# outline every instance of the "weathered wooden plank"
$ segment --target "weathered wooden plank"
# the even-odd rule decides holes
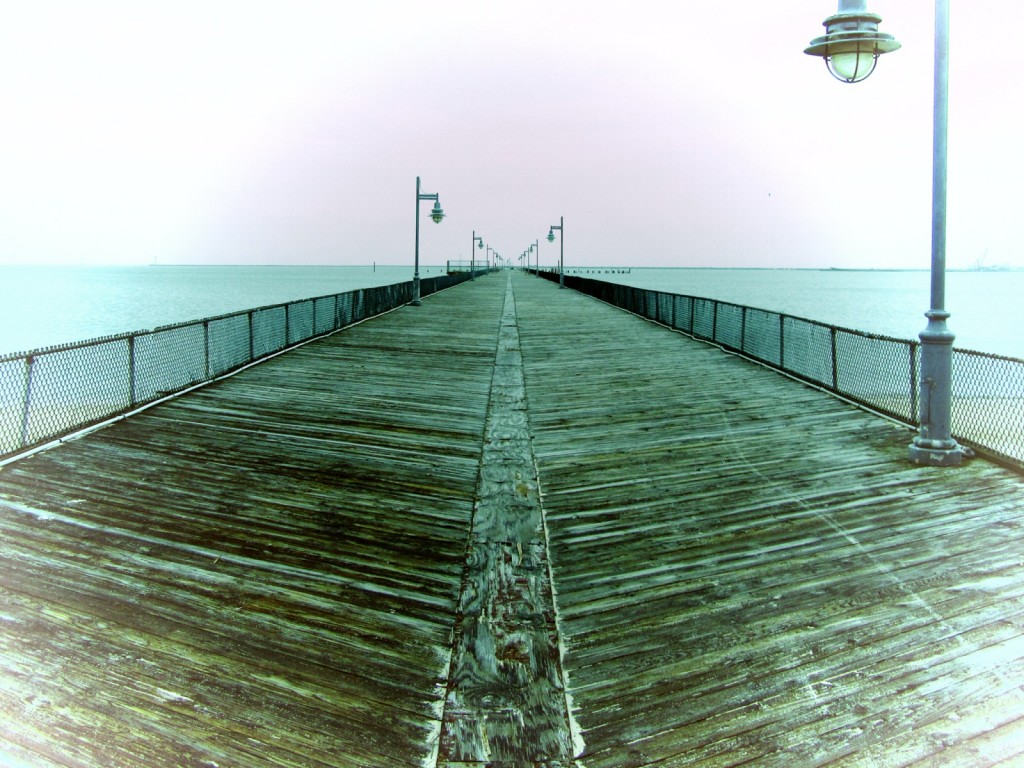
[[[530,435],[514,299],[510,280],[506,289],[482,453],[476,505],[468,548],[440,739],[438,766],[454,766],[468,762],[491,765],[559,765],[571,761],[574,749],[561,666],[543,516]]]
[[[277,358],[233,377],[0,471],[0,746],[29,765],[137,766],[369,766],[422,764],[436,742],[452,633],[475,491],[504,285],[483,278],[471,289],[450,291]]]
[[[1012,708],[1005,721],[1012,731],[1024,708],[1010,693],[1024,681],[1022,532],[1024,495],[1020,478],[979,461],[954,474],[912,468],[904,462],[908,433],[810,389],[571,292],[525,278],[516,285],[534,445],[543,486],[569,684],[587,746],[581,762],[591,766],[794,764],[876,765],[877,744],[904,744],[907,764],[981,737],[981,719],[957,721],[938,745],[929,729],[949,713],[983,707],[990,697]]]
[[[778,765],[902,766],[1013,763],[1024,751],[1024,482],[980,460],[951,472],[906,464],[907,432],[801,385],[548,283],[515,276],[515,318],[503,317],[504,281],[481,280],[311,346],[0,473],[0,753],[31,765],[418,765],[436,754],[448,767],[540,761],[549,766],[593,766]],[[582,729],[567,749],[543,750],[569,702]],[[453,641],[470,652],[449,662]]]

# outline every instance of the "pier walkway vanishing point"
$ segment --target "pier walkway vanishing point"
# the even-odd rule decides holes
[[[305,346],[0,470],[0,765],[205,768],[280,766],[608,766],[904,766],[1020,764],[1024,753],[1024,478],[981,459],[952,470],[913,466],[905,460],[909,431],[771,371],[546,281],[518,273],[483,276]]]

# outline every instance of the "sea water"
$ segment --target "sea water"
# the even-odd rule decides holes
[[[0,266],[0,354],[29,351],[48,346],[141,330],[290,301],[412,280],[411,266],[186,266],[64,267]],[[926,323],[924,313],[929,307],[929,273],[925,271],[858,271],[834,270],[593,268],[567,269],[567,273],[687,295],[700,296],[775,311],[843,327],[904,339],[915,339]],[[947,309],[953,314],[948,324],[957,336],[956,347],[1024,359],[1024,272],[951,272],[947,274]],[[423,278],[442,275],[444,267],[421,267]]]
[[[916,339],[927,323],[924,313],[930,308],[930,273],[926,271],[751,269],[592,268],[566,269],[566,273],[667,292],[702,297],[769,310],[847,328],[902,339]],[[956,336],[955,347],[1024,359],[1024,272],[963,271],[946,274],[946,309],[952,314],[947,324]]]
[[[0,354],[29,351],[45,347],[138,331],[271,305],[412,280],[412,268],[403,266],[328,267],[314,266],[155,266],[69,267],[0,266]],[[422,267],[421,278],[442,275],[443,267]]]

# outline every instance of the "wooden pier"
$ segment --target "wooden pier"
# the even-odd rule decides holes
[[[517,273],[485,276],[299,348],[125,420],[0,469],[0,765],[110,768],[596,766],[976,766],[1024,764],[1024,477],[979,459],[952,470],[912,466],[905,459],[910,432],[798,382],[546,281]]]

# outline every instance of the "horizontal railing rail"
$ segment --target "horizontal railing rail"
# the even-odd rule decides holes
[[[474,270],[478,273],[490,271],[489,266],[486,260],[482,258],[478,260],[465,259],[451,260],[446,261],[446,272],[450,274],[458,272],[468,272]]]
[[[412,301],[412,281],[277,304],[139,331],[0,356],[0,458],[6,458],[118,416],[162,398],[219,377],[295,345],[383,313]],[[470,279],[468,272],[421,279],[421,295],[427,295]]]
[[[920,342],[877,335],[757,308],[706,298],[668,293],[566,274],[563,280],[566,286],[704,341],[708,341],[833,392],[911,426],[919,426]],[[957,440],[1019,469],[1024,469],[1024,360],[968,350],[953,349],[952,431]],[[556,271],[541,272],[540,276],[557,282],[559,278]]]

